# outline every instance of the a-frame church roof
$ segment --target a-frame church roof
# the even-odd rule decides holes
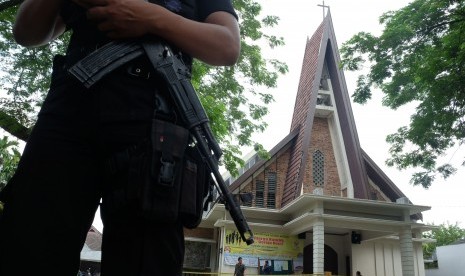
[[[303,177],[309,157],[308,149],[310,145],[314,120],[317,110],[318,93],[322,79],[331,79],[333,98],[337,112],[343,144],[347,161],[349,173],[353,187],[353,197],[360,199],[370,199],[369,186],[370,180],[378,187],[381,192],[393,202],[405,196],[400,190],[361,148],[351,107],[349,94],[347,88],[343,71],[339,68],[340,58],[330,12],[328,11],[326,16],[311,38],[307,40],[299,84],[294,109],[290,133],[270,151],[270,155],[276,157],[286,149],[290,149],[290,155],[285,184],[282,191],[282,208],[301,195]],[[266,164],[267,160],[261,160],[246,171],[231,184],[230,191],[237,191],[242,183],[253,175]]]
[[[314,34],[307,42],[293,116],[291,127],[291,131],[297,127],[301,129],[291,156],[291,164],[286,181],[283,197],[283,205],[298,197],[303,179],[303,170],[308,159],[308,151],[304,150],[309,147],[310,140],[317,102],[318,91],[322,77],[331,79],[334,97],[341,127],[341,131],[350,169],[350,173],[354,187],[354,198],[368,199],[367,185],[368,181],[364,165],[354,119],[350,105],[350,100],[342,70],[338,66],[340,59],[334,30],[329,9],[327,15]],[[323,66],[326,61],[329,76],[323,76]]]

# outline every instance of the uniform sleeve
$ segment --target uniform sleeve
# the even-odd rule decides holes
[[[231,0],[198,0],[198,10],[199,20],[204,22],[206,18],[211,14],[218,11],[222,11],[227,12],[231,14],[237,19],[238,19],[238,17],[232,5]]]

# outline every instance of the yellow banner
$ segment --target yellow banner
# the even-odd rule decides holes
[[[255,242],[251,245],[246,245],[241,239],[237,230],[226,230],[226,234],[224,238],[224,253],[236,255],[247,255],[262,258],[285,259],[283,260],[294,259],[303,255],[304,241],[296,236],[290,236],[273,233],[254,233],[254,238]]]

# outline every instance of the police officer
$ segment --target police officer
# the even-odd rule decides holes
[[[19,44],[29,47],[46,44],[70,29],[73,32],[66,56],[55,56],[50,89],[26,146],[16,173],[2,196],[5,206],[0,229],[0,276],[35,275],[37,271],[46,271],[52,262],[55,276],[75,275],[79,268],[80,252],[100,201],[112,186],[125,186],[129,175],[120,175],[109,182],[101,165],[113,154],[145,140],[150,130],[156,95],[164,95],[166,86],[154,74],[146,57],[141,57],[117,69],[88,89],[67,73],[70,67],[94,50],[113,40],[121,40],[154,36],[162,38],[184,54],[187,64],[193,57],[212,65],[233,65],[239,57],[240,43],[237,16],[229,0],[90,0],[25,0],[19,8],[13,30],[14,38]],[[131,204],[113,214],[107,214],[104,209],[101,214],[104,224],[102,254],[102,275],[112,276],[125,275],[181,275],[184,250],[183,228],[180,222],[166,223],[145,220],[135,216]]]

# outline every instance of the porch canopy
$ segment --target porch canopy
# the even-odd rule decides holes
[[[393,236],[397,236],[400,230],[409,225],[413,231],[428,231],[428,226],[411,219],[424,211],[430,210],[432,207],[404,203],[382,202],[373,200],[355,199],[309,194],[303,194],[281,209],[273,209],[241,206],[242,211],[253,231],[258,232],[280,233],[290,235],[297,235],[301,233],[312,231],[314,223],[318,220],[323,219],[326,233],[339,234],[349,233],[354,230],[363,231],[363,241]],[[209,228],[227,226],[234,227],[234,223],[225,208],[224,204],[217,203],[205,215],[200,227]]]

